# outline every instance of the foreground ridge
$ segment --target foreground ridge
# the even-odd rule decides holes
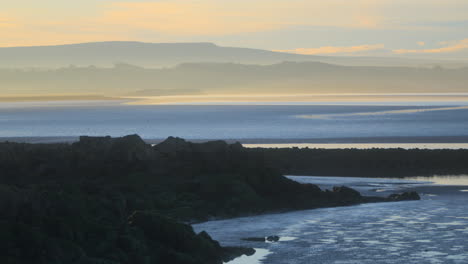
[[[395,194],[388,197],[367,197],[348,187],[338,187],[325,191],[312,184],[301,184],[288,179],[267,164],[263,155],[244,149],[240,143],[228,144],[223,141],[214,141],[198,144],[171,137],[156,146],[147,145],[137,134],[120,138],[102,137],[81,137],[79,142],[71,144],[40,144],[0,143],[0,209],[4,212],[0,218],[2,239],[0,259],[4,263],[133,263],[221,263],[243,254],[254,254],[254,249],[223,247],[205,232],[196,234],[187,223],[205,220],[280,211],[351,205],[368,202],[419,200],[418,193]]]

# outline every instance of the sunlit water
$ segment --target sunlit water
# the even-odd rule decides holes
[[[140,106],[136,105],[72,106],[66,107],[58,103],[40,107],[33,104],[27,107],[26,102],[20,107],[0,107],[0,137],[64,137],[85,135],[98,136],[108,135],[119,136],[136,133],[147,139],[163,139],[169,136],[177,136],[189,139],[278,139],[284,140],[299,139],[294,143],[299,143],[305,139],[392,137],[435,137],[468,136],[468,109],[455,107],[425,106],[326,105],[223,105],[219,106],[209,105],[158,105]],[[303,118],[312,116],[318,118]]]
[[[244,257],[240,263],[290,263],[294,264],[305,263],[435,263],[468,263],[468,206],[466,202],[468,198],[467,186],[453,184],[465,184],[467,176],[460,178],[424,178],[423,181],[387,179],[324,177],[291,177],[297,181],[318,183],[322,188],[330,188],[334,185],[347,185],[355,188],[368,195],[387,195],[392,192],[415,188],[422,196],[422,201],[414,201],[368,204],[347,207],[329,208],[265,215],[202,223],[194,226],[197,231],[205,230],[224,245],[253,247],[260,249],[259,253],[249,258]],[[269,236],[277,235],[283,238],[279,242],[269,243],[242,241],[241,238]],[[448,183],[452,185],[435,185],[429,181]]]
[[[336,149],[362,149],[383,148],[387,148],[420,149],[468,149],[468,143],[270,143],[266,144],[243,144],[244,147],[251,148],[290,148],[294,147],[303,148]]]

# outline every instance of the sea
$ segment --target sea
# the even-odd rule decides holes
[[[251,247],[257,249],[253,256],[243,256],[227,263],[232,264],[307,264],[315,263],[326,264],[382,264],[412,263],[416,264],[427,263],[468,263],[468,208],[466,204],[468,197],[468,175],[425,178],[393,179],[382,179],[338,177],[288,176],[292,179],[300,182],[317,184],[323,189],[344,185],[354,188],[366,195],[382,195],[409,190],[416,190],[423,198],[419,201],[411,201],[364,204],[353,206],[307,210],[263,215],[207,222],[194,225],[195,232],[206,231],[223,245]],[[249,237],[266,237],[279,236],[279,241],[271,243],[246,241],[241,239]]]
[[[181,137],[190,140],[209,140],[216,139],[240,141],[248,146],[276,147],[296,145],[306,147],[313,147],[317,144],[340,144],[316,146],[337,148],[348,147],[387,147],[383,144],[396,144],[388,147],[468,148],[468,103],[423,105],[380,105],[376,104],[358,105],[319,105],[315,104],[305,105],[288,104],[262,105],[132,105],[117,103],[62,103],[0,103],[0,138],[56,137],[77,137],[82,135],[95,136],[122,136],[130,134],[137,134],[146,139],[156,139],[161,140],[171,136]],[[358,143],[358,145],[340,145]]]

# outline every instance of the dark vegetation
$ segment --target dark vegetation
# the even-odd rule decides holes
[[[271,169],[264,153],[246,150],[239,144],[229,144],[219,141],[196,144],[172,137],[153,147],[135,135],[121,138],[100,138],[82,137],[79,142],[72,144],[42,144],[0,143],[0,150],[0,263],[16,264],[25,263],[53,264],[58,263],[101,264],[191,263],[196,264],[221,263],[242,254],[253,254],[253,249],[222,247],[205,232],[195,234],[187,222],[262,213],[262,212],[348,205],[366,202],[398,201],[420,199],[416,192],[387,197],[362,197],[358,191],[345,187],[337,187],[330,191],[323,191],[313,184],[300,184],[284,177],[275,169]]]
[[[457,150],[441,149],[437,150],[419,149],[342,149],[333,149],[283,148],[271,149],[257,148],[251,150],[251,152],[263,156],[269,167],[276,168],[284,174],[297,175],[344,176],[375,177],[395,177],[418,176],[451,175],[468,174],[468,150],[464,149]]]

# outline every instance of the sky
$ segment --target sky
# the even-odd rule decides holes
[[[100,41],[188,42],[212,42],[222,46],[246,47],[305,54],[351,56],[378,56],[419,57],[453,59],[468,59],[468,0],[462,0],[196,0],[156,0],[152,1],[114,0],[86,0],[74,1],[52,0],[0,0],[0,47],[21,46],[50,45]]]

